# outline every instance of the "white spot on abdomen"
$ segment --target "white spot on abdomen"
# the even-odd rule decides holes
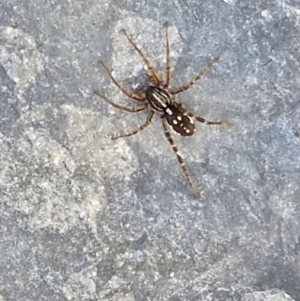
[[[171,109],[169,107],[168,109],[167,107],[166,112],[168,115],[173,115],[173,113]]]

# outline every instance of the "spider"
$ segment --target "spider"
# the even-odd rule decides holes
[[[139,112],[148,108],[150,109],[145,123],[140,126],[136,129],[128,133],[113,137],[111,138],[114,140],[119,138],[132,136],[145,129],[150,124],[155,111],[160,114],[163,129],[164,133],[174,152],[181,167],[185,177],[194,195],[199,198],[199,193],[194,184],[182,157],[181,157],[169,131],[167,127],[167,122],[173,129],[173,130],[183,136],[190,136],[194,134],[195,128],[194,120],[202,123],[206,125],[222,125],[229,126],[229,124],[224,122],[217,122],[209,121],[201,117],[197,116],[185,109],[183,105],[179,101],[175,100],[175,95],[187,90],[199,80],[213,65],[219,61],[219,58],[215,58],[202,69],[200,73],[193,78],[190,82],[185,85],[175,89],[170,88],[170,77],[171,73],[169,40],[168,35],[168,23],[166,21],[165,26],[166,59],[165,80],[161,80],[158,73],[140,49],[129,35],[125,29],[122,30],[129,42],[134,48],[147,66],[149,75],[147,81],[148,85],[144,91],[132,92],[128,90],[114,78],[110,70],[102,61],[100,62],[108,74],[113,83],[128,97],[135,101],[139,102],[140,104],[132,107],[116,104],[98,91],[94,92],[111,105],[122,110],[133,113]]]

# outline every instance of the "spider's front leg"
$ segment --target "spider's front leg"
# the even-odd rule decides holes
[[[125,106],[117,104],[113,102],[105,96],[101,94],[97,89],[96,91],[94,91],[95,94],[102,98],[107,102],[114,107],[115,107],[124,111],[131,112],[131,113],[138,112],[143,110],[147,107],[147,103],[144,103],[138,106],[132,107]]]
[[[167,88],[169,87],[170,83],[171,64],[170,63],[170,49],[169,42],[168,29],[169,25],[167,21],[164,25],[165,26],[166,44],[166,65],[165,76],[165,80],[164,87]]]
[[[196,83],[204,74],[210,70],[213,65],[219,61],[219,58],[216,58],[209,63],[200,71],[198,75],[197,75],[187,84],[174,90],[172,90],[172,94],[174,95],[178,93],[180,93],[188,89]]]
[[[101,61],[102,62],[100,62],[107,72],[109,76],[115,85],[128,97],[134,100],[141,101],[143,101],[145,98],[145,94],[141,93],[137,94],[138,93],[133,93],[124,88],[123,85],[118,82],[113,76],[111,72],[107,66]]]
[[[144,54],[128,34],[126,30],[124,29],[122,29],[123,32],[128,40],[138,53],[146,65],[150,74],[153,79],[157,84],[160,82],[160,78],[157,71],[156,70],[152,65],[145,55]]]

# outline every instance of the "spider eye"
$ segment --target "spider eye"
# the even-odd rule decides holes
[[[184,136],[190,136],[194,134],[195,128],[194,122],[192,118],[187,115],[185,111],[182,111],[177,108],[172,108],[168,107],[166,110],[166,119],[170,126],[177,132],[181,135]]]

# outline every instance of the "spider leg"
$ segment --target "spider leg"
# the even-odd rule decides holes
[[[154,114],[154,111],[150,111],[150,112],[145,123],[143,124],[138,128],[129,133],[125,134],[124,134],[110,138],[113,140],[115,140],[119,138],[127,137],[132,136],[136,134],[144,129],[149,125]]]
[[[164,87],[168,88],[170,83],[170,71],[171,67],[170,62],[170,48],[169,44],[168,29],[169,25],[167,21],[165,24],[166,43],[166,61],[165,82]]]
[[[113,82],[126,96],[130,98],[138,101],[142,101],[146,98],[144,93],[142,94],[143,93],[136,94],[138,93],[133,93],[124,88],[113,76],[111,73],[111,72],[107,66],[101,61],[102,62],[100,62],[107,72],[109,76]]]
[[[170,133],[167,128],[165,121],[165,117],[163,115],[161,116],[162,124],[164,129],[164,133],[174,152],[181,167],[184,174],[193,193],[196,197],[199,197],[199,193],[196,188],[186,167],[183,159],[178,152],[178,149],[173,140]]]
[[[213,65],[214,64],[219,61],[219,58],[216,58],[209,63],[201,70],[199,74],[194,77],[189,83],[183,86],[172,91],[171,93],[174,94],[180,93],[188,89],[198,81],[206,72],[210,70],[210,69]]]
[[[197,121],[202,123],[206,125],[222,125],[227,127],[231,127],[231,125],[230,124],[225,122],[221,122],[209,121],[199,116],[197,116],[191,113],[192,112],[187,112],[187,115],[192,118],[197,120]]]
[[[95,94],[102,98],[112,106],[125,111],[135,113],[133,112],[138,112],[143,110],[147,107],[147,103],[145,103],[141,105],[133,107],[124,106],[122,105],[116,104],[109,99],[105,96],[101,94],[100,93],[97,89],[96,91],[94,91]]]
[[[155,82],[155,83],[159,84],[160,82],[160,78],[157,72],[143,53],[137,46],[133,40],[129,36],[126,30],[124,29],[122,29],[122,30],[127,38],[128,40],[132,45],[138,53],[143,60],[145,64],[146,64],[148,69],[151,74],[151,79],[152,77]]]

